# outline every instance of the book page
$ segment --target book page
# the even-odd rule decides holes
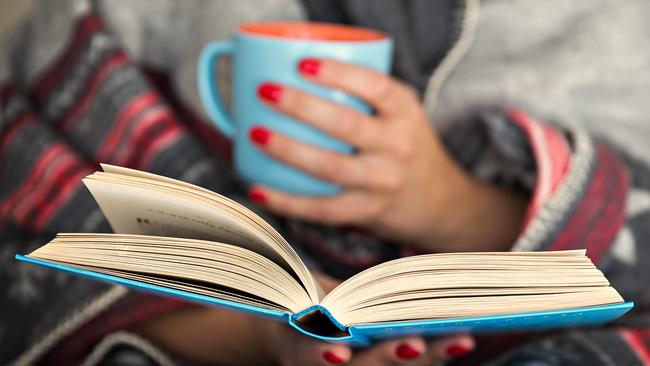
[[[618,303],[624,302],[621,297],[586,255],[584,250],[548,252],[445,253],[413,256],[384,263],[368,269],[345,281],[329,293],[321,302],[337,320],[346,325],[376,322],[482,316],[526,312],[553,310]]]
[[[187,238],[220,242],[237,245],[267,257],[285,269],[292,270],[277,251],[273,250],[268,238],[255,232],[251,228],[225,213],[193,202],[183,197],[163,192],[111,183],[91,180],[83,180],[86,185],[99,205],[114,231],[120,234],[132,234]]]
[[[267,257],[296,277],[303,285],[316,304],[324,295],[324,293],[295,251],[272,227],[252,211],[232,200],[203,188],[187,183],[149,173],[102,164],[110,172],[97,172],[85,178],[84,182],[96,200],[115,232],[120,233],[179,237],[217,241],[237,245]]]
[[[29,253],[29,257],[57,262],[102,273],[183,290],[246,304],[255,304],[293,313],[297,313],[313,304],[306,291],[298,281],[277,265],[265,257],[238,246],[211,241],[126,234],[65,234],[60,234],[47,244]]]

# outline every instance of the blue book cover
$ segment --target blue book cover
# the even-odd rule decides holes
[[[16,255],[16,259],[22,261],[74,274],[129,287],[135,289],[179,298],[189,301],[214,306],[218,306],[255,314],[285,322],[300,332],[319,339],[359,346],[367,345],[378,340],[406,336],[416,335],[428,337],[460,332],[487,333],[520,330],[540,330],[563,327],[593,325],[600,325],[618,318],[633,308],[633,303],[629,302],[598,306],[549,311],[447,319],[388,322],[355,325],[346,327],[340,323],[323,307],[316,305],[295,314],[291,314],[220,299],[208,296],[105,274],[77,267],[29,257],[22,255]],[[303,321],[306,317],[315,315],[328,319],[332,328],[326,336],[305,326]]]

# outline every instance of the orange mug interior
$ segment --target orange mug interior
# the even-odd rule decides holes
[[[293,39],[299,39],[329,41],[374,41],[388,38],[384,33],[369,29],[328,23],[308,22],[261,22],[259,23],[247,23],[240,26],[240,32],[248,34]]]

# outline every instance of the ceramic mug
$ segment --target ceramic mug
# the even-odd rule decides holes
[[[235,170],[249,184],[262,184],[295,194],[320,196],[336,194],[342,190],[339,186],[320,180],[304,172],[273,159],[255,147],[249,139],[249,129],[255,125],[261,125],[300,141],[322,148],[344,153],[354,153],[353,147],[329,136],[306,124],[273,110],[257,99],[257,88],[264,82],[272,82],[301,89],[325,99],[342,104],[365,113],[370,113],[369,107],[357,98],[339,90],[318,86],[303,78],[298,71],[298,63],[305,58],[331,58],[373,69],[386,73],[390,67],[393,43],[385,34],[370,29],[323,23],[301,22],[263,22],[242,25],[231,40],[211,43],[204,48],[199,58],[198,71],[198,83],[201,100],[208,115],[217,128],[233,142]],[[219,58],[227,55],[232,57],[232,116],[228,113],[218,92],[216,63]]]

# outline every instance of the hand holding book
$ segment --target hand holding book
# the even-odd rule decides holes
[[[458,356],[473,349],[474,341],[469,335],[451,335],[427,341],[419,337],[405,337],[382,342],[361,351],[354,351],[346,345],[327,342],[303,335],[283,323],[243,313],[230,311],[226,309],[197,306],[153,319],[133,329],[137,333],[185,358],[204,364],[260,365],[265,364],[292,365],[315,365],[344,363],[348,365],[393,365],[416,360],[425,365],[429,365]],[[341,282],[324,275],[316,275],[318,281],[327,293]]]

